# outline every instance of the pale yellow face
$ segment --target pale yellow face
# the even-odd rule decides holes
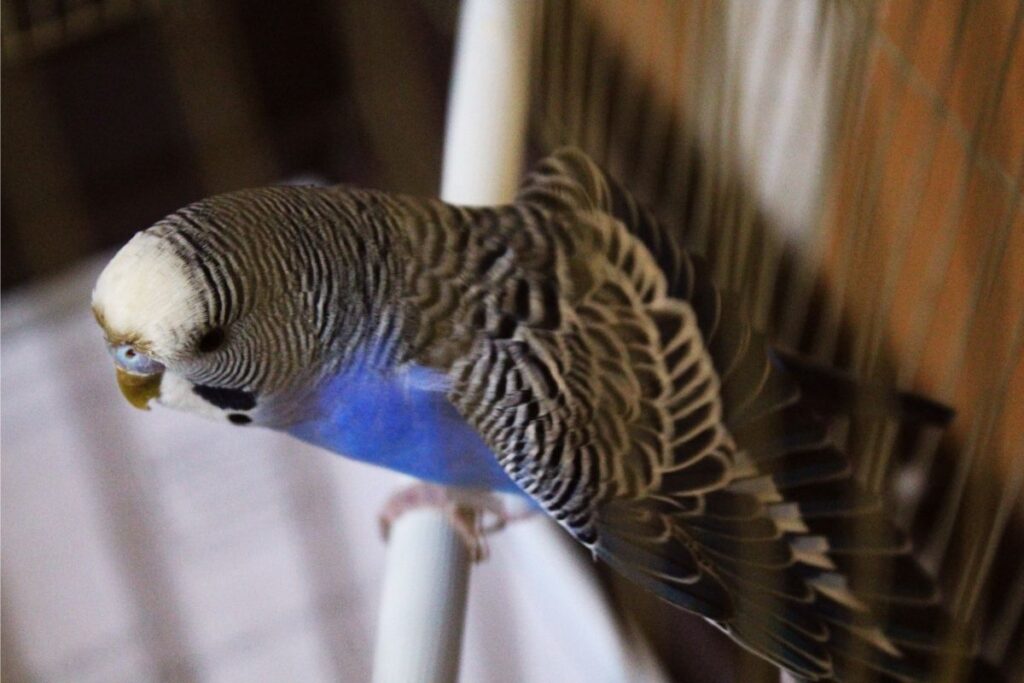
[[[93,308],[111,342],[127,340],[146,345],[145,350],[163,358],[169,358],[180,352],[181,335],[199,320],[202,313],[200,294],[189,276],[183,261],[158,237],[142,232],[133,237],[115,256],[100,275],[93,292]]]
[[[147,409],[151,401],[190,411],[217,417],[224,412],[204,401],[192,391],[193,385],[179,372],[195,354],[194,340],[202,320],[201,294],[182,260],[159,238],[144,232],[137,235],[117,253],[101,274],[94,289],[92,307],[114,361],[118,385],[128,401],[137,408]]]

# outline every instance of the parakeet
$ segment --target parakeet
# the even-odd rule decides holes
[[[934,583],[912,559],[906,538],[887,520],[878,497],[857,486],[832,427],[847,414],[868,405],[901,418],[944,424],[952,412],[923,398],[871,391],[774,348],[744,320],[731,297],[717,288],[702,260],[681,247],[674,235],[583,153],[566,148],[541,161],[510,205],[473,208],[347,187],[273,187],[225,194],[188,205],[135,236],[102,271],[93,294],[93,311],[104,332],[124,395],[139,408],[152,400],[240,425],[251,423],[285,431],[336,452],[441,484],[524,494],[611,567],[676,605],[704,616],[751,650],[806,680],[850,680],[868,671],[888,680],[928,679],[952,624],[938,602]]]

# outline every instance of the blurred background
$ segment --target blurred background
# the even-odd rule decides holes
[[[224,2],[10,2],[3,5],[3,288],[55,273],[94,252],[120,244],[131,234],[184,204],[207,195],[304,175],[419,193],[436,193],[453,34],[458,7],[456,2],[334,2],[307,0],[289,3],[230,1]]]
[[[367,675],[383,546],[375,535],[375,512],[397,482],[387,475],[266,433],[229,431],[181,415],[135,414],[119,397],[87,304],[91,283],[112,249],[168,212],[211,193],[299,179],[351,183],[417,194],[437,194],[457,4],[454,0],[146,2],[13,0],[2,4],[2,224],[3,674],[10,680],[363,680]],[[852,425],[848,439],[862,480],[888,496],[956,613],[976,629],[983,653],[1011,676],[1024,677],[1024,495],[1024,205],[1024,1],[727,0],[615,2],[550,0],[537,5],[530,99],[531,157],[568,142],[583,147],[670,221],[778,343],[858,374],[922,391],[958,408],[951,430],[910,433],[884,421]],[[773,680],[778,676],[701,622],[666,607],[581,559],[538,519],[493,540],[494,559],[473,574],[464,680]],[[538,569],[529,557],[556,558]]]

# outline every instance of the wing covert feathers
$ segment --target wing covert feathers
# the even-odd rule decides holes
[[[908,539],[883,515],[880,499],[854,483],[847,458],[833,436],[833,424],[855,401],[855,382],[835,380],[850,400],[836,406],[813,399],[831,379],[776,353],[715,286],[703,261],[681,249],[653,216],[579,152],[564,149],[543,161],[524,184],[515,204],[489,222],[509,258],[499,267],[500,256],[476,268],[477,309],[467,314],[477,331],[472,351],[454,366],[452,400],[483,435],[515,481],[576,537],[616,570],[671,602],[711,619],[745,646],[804,679],[853,680],[869,674],[893,680],[927,679],[945,635],[955,627],[938,604],[934,583],[910,556]],[[938,404],[895,401],[924,421],[947,422],[951,414]],[[814,379],[815,389],[805,392],[802,383]]]

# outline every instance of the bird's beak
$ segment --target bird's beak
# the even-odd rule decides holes
[[[116,366],[117,383],[121,391],[130,404],[138,409],[149,410],[148,404],[150,400],[159,396],[163,373],[157,373],[142,375],[130,373]]]

